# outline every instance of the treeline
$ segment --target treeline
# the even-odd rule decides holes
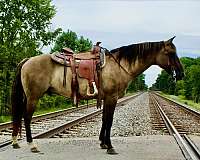
[[[200,75],[200,56],[199,58],[195,58],[184,57],[180,58],[182,65],[183,63],[185,75],[184,79],[175,83],[171,76],[169,75],[163,70],[159,76],[158,77],[155,84],[153,84],[152,89],[156,90],[160,90],[166,93],[176,95],[181,95],[185,97],[187,99],[192,100],[197,103],[199,103],[200,101],[200,79],[199,81]]]
[[[144,91],[148,89],[148,87],[145,83],[145,74],[141,73],[143,74],[141,74],[138,76],[132,81],[131,81],[127,90],[128,93],[130,93],[138,91]]]
[[[32,0],[28,1],[16,0],[1,0],[0,3],[0,65],[0,111],[0,115],[5,115],[10,114],[10,94],[12,83],[13,78],[14,80],[16,66],[20,61],[26,57],[30,57],[35,56],[41,54],[40,48],[53,42],[56,37],[61,31],[59,28],[54,31],[50,31],[49,26],[51,20],[55,14],[55,7],[51,5],[51,0],[42,0],[38,1]]]

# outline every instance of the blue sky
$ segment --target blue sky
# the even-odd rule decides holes
[[[162,0],[163,1],[155,0],[154,1],[148,0],[109,0],[105,1],[97,0],[52,0],[57,10],[57,15],[53,18],[51,28],[54,29],[60,27],[65,31],[69,29],[75,32],[79,35],[81,35],[90,39],[95,43],[97,41],[101,41],[103,46],[109,49],[112,49],[120,46],[147,41],[157,41],[166,40],[175,35],[177,36],[174,41],[177,48],[177,52],[179,56],[184,57],[182,56],[196,57],[200,56],[200,1],[186,1],[176,0],[172,1]],[[146,77],[146,82],[149,86],[156,81],[155,80],[160,72],[160,68],[154,66],[145,71]]]

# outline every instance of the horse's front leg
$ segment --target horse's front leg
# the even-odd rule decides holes
[[[110,97],[106,98],[104,103],[105,111],[104,116],[105,114],[105,136],[104,138],[105,144],[107,147],[107,153],[110,154],[117,154],[117,153],[114,149],[111,143],[110,135],[111,131],[111,129],[113,121],[114,111],[116,106],[117,100],[116,98],[108,98]]]
[[[105,133],[106,129],[106,126],[105,115],[106,117],[105,112],[105,107],[103,107],[102,121],[102,125],[100,134],[99,139],[101,143],[100,142],[100,147],[103,149],[108,149],[108,147],[105,143],[105,138],[106,134],[105,136],[106,131]]]

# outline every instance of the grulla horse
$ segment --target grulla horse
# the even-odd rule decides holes
[[[181,80],[184,75],[183,68],[176,53],[176,48],[172,41],[176,37],[174,37],[166,41],[154,42],[149,42],[127,45],[129,46],[123,46],[112,50],[106,54],[106,63],[102,70],[102,95],[103,105],[102,126],[99,137],[101,149],[107,149],[107,154],[117,154],[111,143],[110,135],[113,119],[114,112],[117,102],[117,100],[123,96],[128,85],[134,78],[153,65],[157,65],[173,76],[177,80]],[[12,92],[12,109],[13,123],[12,142],[13,148],[18,148],[20,147],[17,140],[17,136],[21,129],[22,118],[24,118],[26,133],[26,138],[32,152],[39,152],[38,147],[33,142],[30,124],[38,100],[47,92],[55,93],[67,97],[71,97],[72,91],[71,87],[72,73],[70,67],[67,67],[66,82],[67,82],[65,88],[63,85],[63,66],[51,60],[50,54],[43,54],[41,55],[22,60],[17,67],[16,79],[14,81]],[[77,77],[78,81],[80,95],[87,95],[88,85],[88,81],[83,78]]]

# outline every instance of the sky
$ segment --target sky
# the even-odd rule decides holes
[[[142,42],[167,40],[175,35],[174,44],[176,45],[177,51],[179,57],[200,57],[200,1],[196,0],[197,1],[187,0],[189,1],[173,0],[122,0],[72,0],[53,0],[52,4],[55,5],[57,12],[51,23],[52,23],[51,28],[53,30],[59,27],[65,31],[70,30],[76,32],[78,36],[83,36],[90,39],[94,43],[101,41],[104,48],[111,49],[126,45]],[[153,66],[144,72],[146,76],[145,81],[148,86],[152,86],[161,70],[158,66]]]

